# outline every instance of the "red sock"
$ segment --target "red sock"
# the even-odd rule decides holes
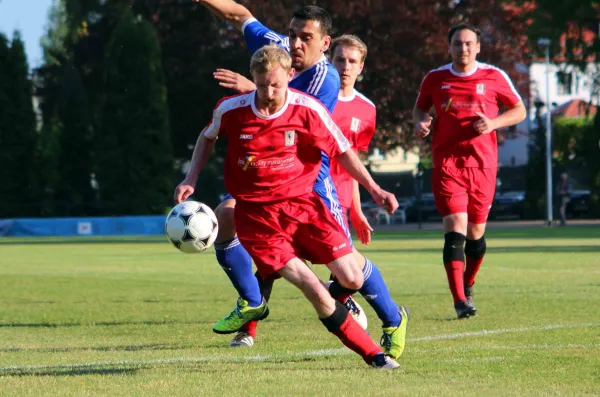
[[[349,297],[353,295],[351,294],[343,294],[335,298],[337,301],[343,304],[344,304]]]
[[[243,325],[241,329],[242,330],[246,332],[250,335],[255,339],[256,339],[256,329],[258,324],[258,320],[252,320]]]
[[[480,269],[481,265],[483,261],[483,257],[478,259],[473,259],[466,255],[466,269],[464,275],[464,286],[470,286],[474,284],[476,276]]]
[[[461,301],[466,299],[464,292],[464,281],[463,279],[465,266],[464,262],[460,261],[452,261],[444,264],[447,275],[449,285],[455,304]]]
[[[343,344],[361,356],[366,363],[370,365],[373,358],[376,354],[383,353],[382,349],[376,344],[373,341],[366,331],[355,321],[351,315],[348,314],[338,330],[330,331],[340,339]]]

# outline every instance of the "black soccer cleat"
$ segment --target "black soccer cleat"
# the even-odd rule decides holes
[[[458,319],[468,318],[475,315],[477,311],[477,309],[469,304],[467,300],[464,300],[459,302],[454,305],[457,315]]]
[[[477,310],[474,303],[474,284],[470,286],[466,286],[466,284],[464,288],[465,295],[467,299],[468,304],[474,308],[476,312],[476,310]]]

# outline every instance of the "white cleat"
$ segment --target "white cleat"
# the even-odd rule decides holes
[[[244,331],[239,331],[234,337],[230,343],[230,347],[249,347],[253,346],[254,342],[254,338],[251,335]]]
[[[371,364],[375,369],[395,369],[400,367],[400,365],[394,360],[382,353],[381,353],[377,355],[376,355]]]

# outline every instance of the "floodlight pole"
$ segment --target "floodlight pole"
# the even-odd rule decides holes
[[[550,98],[550,49],[551,41],[547,38],[539,38],[538,44],[545,47],[546,77],[546,137],[546,191],[547,196],[546,207],[546,222],[548,227],[551,227],[553,222],[553,196],[552,163],[552,125],[551,116],[552,106]]]

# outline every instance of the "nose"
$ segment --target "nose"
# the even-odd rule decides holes
[[[290,38],[289,42],[291,50],[292,49],[296,49],[301,47],[301,42],[300,38],[296,36],[295,38]]]

